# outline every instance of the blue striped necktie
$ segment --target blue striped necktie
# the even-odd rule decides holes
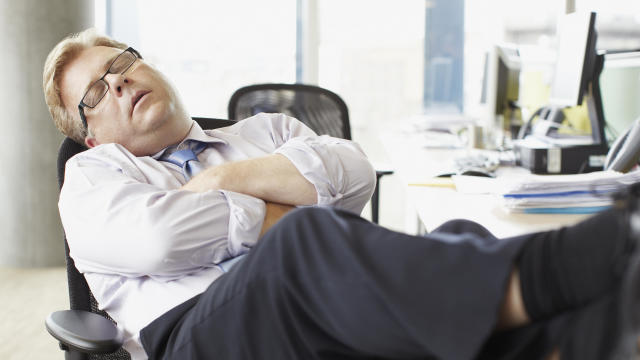
[[[208,143],[195,140],[188,140],[188,148],[167,154],[163,154],[160,158],[161,161],[166,161],[174,164],[180,167],[186,180],[188,181],[199,172],[205,169],[204,165],[198,160],[197,155],[208,147]]]

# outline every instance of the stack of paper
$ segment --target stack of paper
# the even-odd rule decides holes
[[[500,179],[500,185],[496,188],[506,209],[512,212],[535,213],[553,213],[576,214],[594,213],[606,209],[612,205],[612,199],[611,195],[625,186],[640,181],[640,171],[634,171],[625,174],[611,171],[602,171],[593,173],[570,175],[531,175],[524,177]]]

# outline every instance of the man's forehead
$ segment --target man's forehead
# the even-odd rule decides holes
[[[123,51],[117,48],[102,46],[95,46],[89,48],[83,49],[67,67],[66,71],[75,71],[91,73],[101,73],[103,68],[106,68],[114,57]]]
[[[69,63],[64,66],[61,82],[61,92],[64,102],[79,102],[85,88],[92,82],[102,75],[102,73],[113,59],[113,57],[118,55],[123,50],[115,48],[103,46],[95,46],[81,50]]]

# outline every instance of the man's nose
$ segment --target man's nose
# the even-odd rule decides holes
[[[129,84],[130,84],[130,80],[122,74],[107,74],[104,79],[109,85],[110,90],[108,90],[118,97],[123,95],[123,88]]]

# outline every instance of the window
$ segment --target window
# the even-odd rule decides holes
[[[191,116],[227,117],[227,103],[233,92],[243,86],[260,82],[295,82],[296,60],[296,0],[278,0],[262,1],[258,0],[212,1],[180,1],[158,0],[153,2],[138,0],[112,0],[95,4],[97,11],[104,12],[109,21],[105,22],[105,31],[117,39],[126,42],[140,51],[143,57],[155,65],[172,80],[179,90]]]
[[[351,121],[356,138],[360,129],[375,128],[377,124],[384,124],[412,115],[421,113],[423,88],[425,8],[424,0],[351,0],[347,1],[318,1],[319,58],[318,63],[318,79],[319,85],[335,91],[344,98],[349,107]]]
[[[625,0],[610,0],[605,2],[593,0],[576,0],[576,11],[593,11],[597,13],[596,24],[596,28],[598,33],[597,49],[618,50],[640,49],[640,2]]]
[[[512,43],[519,48],[522,67],[520,82],[520,104],[531,111],[546,103],[555,61],[556,18],[565,12],[565,1],[549,0],[493,0],[489,2],[465,0],[287,0],[184,1],[96,0],[96,23],[109,34],[135,47],[174,81],[192,115],[226,118],[227,103],[232,93],[240,87],[254,83],[307,81],[334,91],[344,99],[349,108],[353,136],[373,161],[385,160],[385,154],[378,138],[379,132],[391,123],[422,114],[427,109],[440,111],[462,111],[467,114],[479,114],[485,55],[496,43]],[[575,0],[577,10],[593,10],[598,12],[597,24],[599,32],[598,49],[640,48],[640,15],[640,3],[627,0],[612,0],[603,5],[597,0]],[[390,217],[402,223],[402,212],[384,213],[404,206],[396,204],[399,190],[390,190],[385,186],[381,218],[386,226]]]

